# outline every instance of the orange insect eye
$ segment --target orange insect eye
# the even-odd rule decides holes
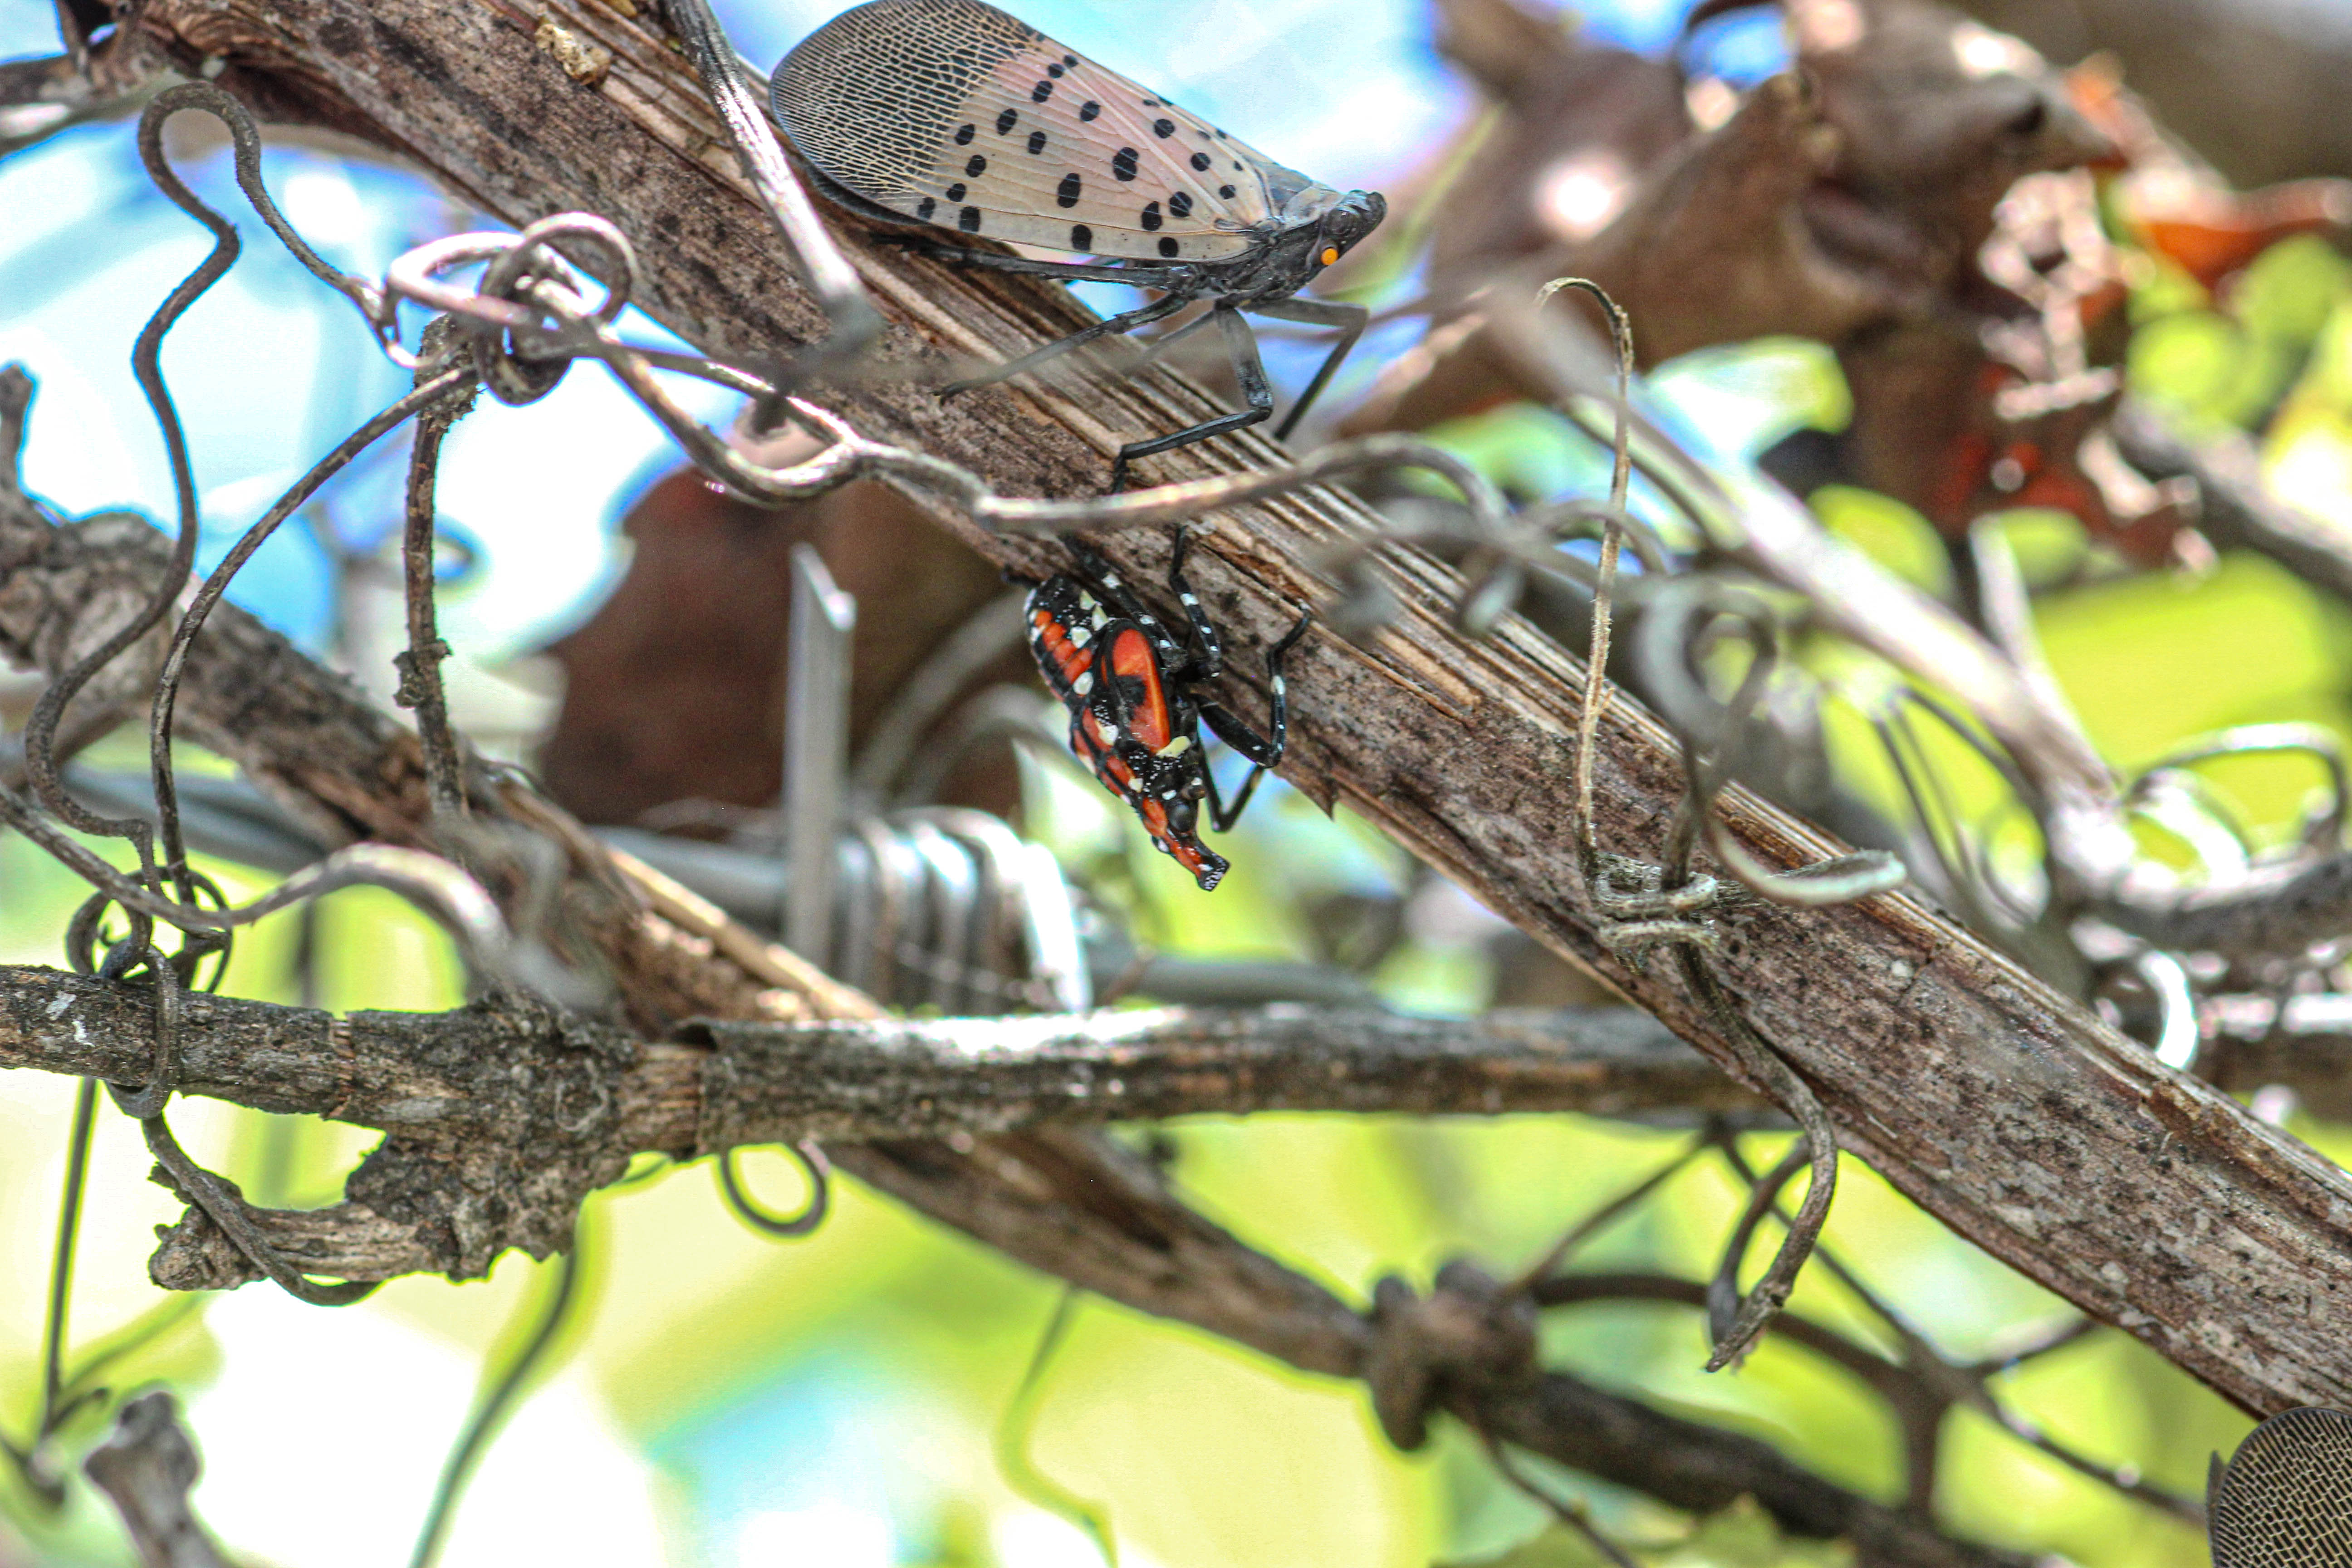
[[[1327,247],[1321,254],[1320,260],[1322,265],[1328,266],[1337,262],[1339,253],[1336,247]]]

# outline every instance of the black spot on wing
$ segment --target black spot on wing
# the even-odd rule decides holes
[[[1046,68],[1049,78],[1058,79],[1066,74],[1066,68],[1058,62],[1051,64]]]
[[[938,204],[935,198],[926,195],[919,203],[916,213],[919,219],[928,221],[931,219],[937,208]]]
[[[968,177],[976,178],[984,173],[987,167],[987,159],[982,155],[975,154],[968,161],[965,171]]]
[[[1090,100],[1082,105],[1078,112],[1078,118],[1082,122],[1090,121],[1098,117],[1102,110],[1102,105],[1097,101]]]
[[[1027,141],[1027,152],[1034,156],[1042,153],[1047,142],[1047,133],[1043,130],[1036,130],[1032,132]]]
[[[1033,101],[1042,103],[1051,97],[1055,84],[1052,79],[1041,79],[1035,83],[1032,92]]]
[[[996,132],[1001,136],[1007,134],[1017,121],[1019,117],[1017,110],[1007,107],[1001,111],[995,122]]]
[[[1139,154],[1138,150],[1130,146],[1121,148],[1112,160],[1112,169],[1115,178],[1123,182],[1131,181],[1136,178]]]
[[[965,233],[978,233],[982,226],[982,210],[975,206],[966,205],[961,208],[959,217],[959,227]]]
[[[1191,166],[1197,171],[1205,171],[1211,167],[1212,159],[1205,153],[1194,153],[1190,159]]]
[[[968,189],[964,184],[959,182],[950,185],[945,192],[946,199],[951,203],[961,202]]]
[[[1156,136],[1165,139],[1172,135],[1176,129],[1175,121],[1162,118],[1155,121],[1152,128]]]
[[[1219,187],[1220,199],[1232,200],[1238,195],[1235,187],[1230,184],[1225,184]]]
[[[1082,195],[1082,179],[1076,172],[1069,172],[1064,175],[1056,189],[1056,203],[1066,209],[1076,205]]]
[[[1164,258],[1173,258],[1180,254],[1181,247],[1179,241],[1172,237],[1161,237],[1158,244],[1159,252]]]
[[[1075,251],[1088,252],[1092,249],[1093,235],[1089,226],[1084,224],[1076,224],[1072,226],[1070,248]]]
[[[1140,215],[1140,225],[1146,231],[1153,231],[1161,227],[1163,221],[1160,202],[1154,201],[1142,207]]]
[[[1181,218],[1189,216],[1192,210],[1193,201],[1189,193],[1180,191],[1173,194],[1168,198],[1167,210],[1171,215]]]
[[[973,139],[977,129],[972,123],[965,123],[955,133],[953,139],[958,145],[969,144]]]

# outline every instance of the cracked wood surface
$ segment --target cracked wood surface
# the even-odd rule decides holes
[[[1071,1015],[774,1023],[696,1019],[670,1041],[641,1042],[619,1029],[519,1001],[440,1013],[357,1012],[339,1016],[316,1009],[207,994],[186,1001],[182,1090],[278,1114],[309,1114],[388,1131],[425,1129],[459,1139],[494,1131],[513,1104],[543,1098],[567,1126],[593,1104],[613,1151],[696,1156],[739,1145],[1010,1131],[1035,1125],[1286,1110],[1481,1115],[1567,1111],[1612,1116],[1762,1112],[1765,1108],[1644,1014],[1616,1007],[1500,1011],[1468,1022],[1286,1005],[1250,1010],[1168,1008]],[[0,1066],[134,1082],[149,1070],[152,1006],[140,988],[42,967],[0,965]]]
[[[1915,899],[1890,895],[1852,910],[1754,912],[1732,934],[1720,967],[1756,1026],[1817,1089],[1853,1150],[1963,1236],[2257,1411],[2352,1398],[2352,1181],[2212,1089],[2171,1071]],[[415,0],[156,0],[142,25],[181,58],[226,58],[224,83],[278,114],[322,121],[408,153],[437,177],[515,225],[575,206],[603,213],[636,238],[645,268],[638,300],[668,326],[712,352],[760,358],[812,337],[818,321],[677,59],[635,25],[590,5],[557,5],[551,14],[615,56],[600,84],[573,82],[504,9]],[[1483,646],[1464,645],[1442,623],[1452,575],[1426,559],[1391,552],[1403,616],[1361,648],[1317,633],[1295,655],[1292,781],[1320,799],[1342,798],[1521,927],[1600,973],[1722,1064],[1733,1059],[1710,1021],[1663,976],[1634,976],[1598,951],[1574,897],[1564,761],[1582,681],[1576,659],[1516,621]],[[1159,372],[1124,382],[1076,366],[1051,383],[995,389],[948,403],[890,374],[828,396],[864,430],[974,467],[1003,491],[1065,495],[1099,482],[1108,451],[1138,432],[1171,428],[1209,410],[1195,388]],[[849,235],[851,252],[890,325],[881,364],[927,373],[1049,340],[1080,318],[1053,287],[950,270]],[[1242,646],[1269,640],[1319,591],[1313,554],[1372,525],[1352,502],[1318,490],[1225,513],[1201,539],[1195,580]],[[1621,703],[1603,730],[1601,842],[1623,853],[1655,851],[1679,782],[1675,743],[1656,724]],[[1725,805],[1734,834],[1770,863],[1790,867],[1834,847],[1812,829],[1735,794]],[[1272,461],[1270,444],[1244,436],[1150,460],[1146,480]],[[1106,541],[1113,562],[1143,582],[1164,567],[1165,541],[1139,534]],[[997,559],[1034,564],[1041,546],[965,531]]]
[[[485,1226],[515,1221],[481,1180],[485,1155],[509,1164],[506,1202],[522,1175],[547,1223],[568,1225],[582,1193],[614,1177],[633,1148],[688,1154],[822,1131],[868,1135],[902,1125],[950,1137],[835,1144],[835,1157],[874,1185],[1086,1288],[1216,1332],[1311,1373],[1370,1379],[1372,1328],[1339,1296],[1239,1241],[1173,1196],[1146,1163],[1048,1124],[979,1139],[961,1130],[1118,1114],[1268,1108],[1589,1109],[1724,1092],[1724,1079],[1652,1021],[1622,1008],[1503,1016],[1468,1025],[1301,1009],[787,1026],[697,1025],[705,1045],[639,1043],[614,1029],[524,1005],[434,1015],[365,1013],[338,1018],[315,1010],[215,997],[190,999],[184,1066],[187,1089],[280,1112],[307,1111],[386,1129],[413,1146],[399,1169],[440,1169],[436,1191],[353,1182],[349,1202],[314,1214],[257,1212],[270,1240],[306,1265],[363,1278],[447,1268],[459,1249],[479,1252]],[[1696,1423],[1562,1374],[1519,1364],[1488,1378],[1440,1377],[1436,1397],[1475,1427],[1684,1508],[1710,1512],[1750,1495],[1794,1532],[1851,1538],[1864,1568],[2017,1568],[2019,1558],[1945,1535],[1921,1515],[1877,1503],[1803,1469],[1755,1438]],[[37,968],[0,968],[0,1065],[135,1078],[148,1064],[149,1000],[137,987]],[[207,1229],[183,1222],[157,1255],[162,1281],[183,1289],[235,1286],[249,1272]],[[431,1199],[457,1200],[419,1226]]]
[[[188,999],[179,1048],[183,1090],[279,1114],[311,1114],[388,1133],[349,1181],[345,1203],[312,1211],[251,1210],[255,1225],[310,1273],[360,1280],[425,1272],[477,1276],[510,1246],[543,1256],[568,1236],[581,1198],[618,1177],[632,1154],[646,1151],[688,1159],[745,1145],[887,1139],[959,1138],[1075,1124],[1281,1110],[1438,1114],[1757,1112],[1761,1107],[1652,1019],[1626,1008],[1512,1013],[1468,1023],[1286,1006],[1244,1012],[1175,1009],[1013,1018],[841,1020],[797,1025],[698,1019],[672,1042],[643,1042],[625,1031],[518,998],[438,1014],[323,1011],[206,995]],[[48,969],[0,966],[0,1066],[140,1082],[152,1061],[152,1000],[140,989]],[[170,1234],[150,1268],[171,1289],[229,1289],[258,1275],[216,1227],[193,1217]]]

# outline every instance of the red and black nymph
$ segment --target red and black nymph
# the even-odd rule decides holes
[[[1222,705],[1195,695],[1195,688],[1219,675],[1224,659],[1221,639],[1182,574],[1190,532],[1178,531],[1168,580],[1190,622],[1190,647],[1181,647],[1100,555],[1075,540],[1067,542],[1076,570],[1038,583],[1028,598],[1031,647],[1048,686],[1070,710],[1070,747],[1103,784],[1137,812],[1157,847],[1191,871],[1203,890],[1213,889],[1229,868],[1227,861],[1202,845],[1197,836],[1201,802],[1208,803],[1210,825],[1222,834],[1239,818],[1264,772],[1278,764],[1286,744],[1287,716],[1283,661],[1312,623],[1309,612],[1265,656],[1271,693],[1270,736],[1263,736]],[[1223,801],[1202,745],[1202,723],[1254,765],[1230,805]]]

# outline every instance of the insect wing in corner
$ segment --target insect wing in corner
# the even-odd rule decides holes
[[[1122,489],[1131,461],[1270,419],[1275,397],[1244,312],[1338,329],[1333,346],[1275,435],[1286,439],[1332,377],[1369,321],[1362,305],[1294,298],[1385,218],[1379,193],[1337,191],[1287,168],[980,0],[867,0],[810,35],[776,68],[770,92],[780,124],[821,187],[843,205],[889,224],[921,223],[969,238],[1017,242],[1107,261],[1049,262],[943,241],[924,247],[953,265],[1054,278],[1118,281],[1157,291],[1160,297],[941,392],[945,395],[1006,378],[1087,343],[1162,320],[1203,299],[1213,308],[1175,332],[1215,322],[1248,406],[1163,436],[1125,443],[1113,465],[1109,489]]]
[[[872,0],[840,16],[795,47],[774,75],[773,105],[798,151],[829,182],[895,216],[985,237],[1080,254],[1155,260],[1227,261],[1248,254],[1287,197],[1313,182],[981,0]]]

